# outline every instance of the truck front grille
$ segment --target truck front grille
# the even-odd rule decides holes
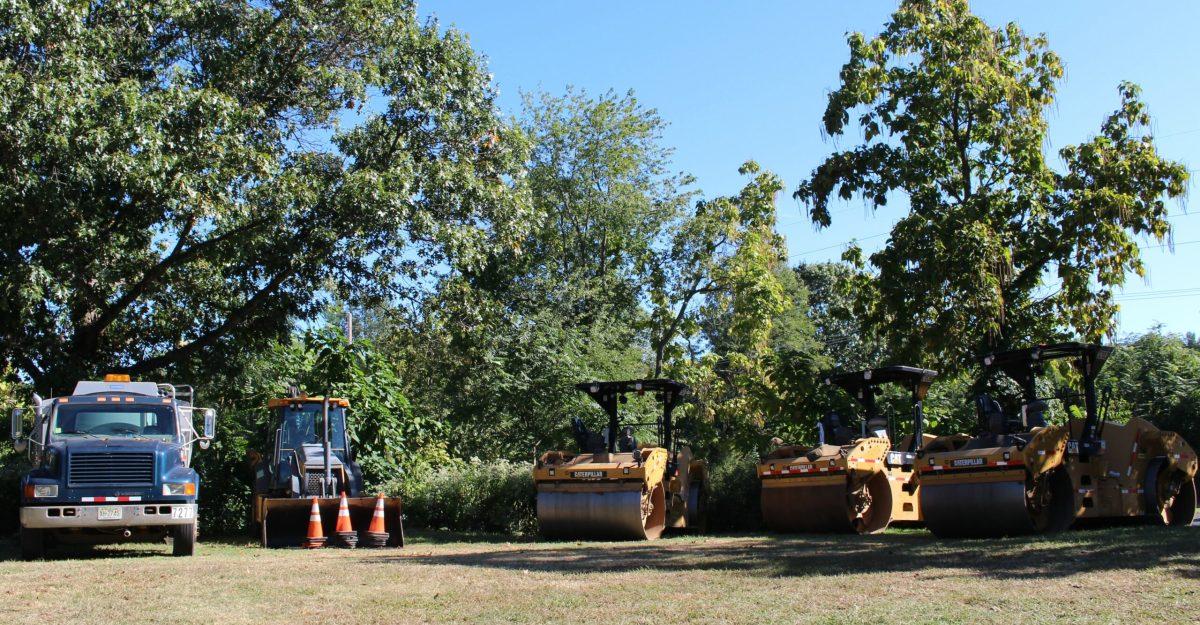
[[[153,453],[139,452],[134,453],[124,452],[82,452],[70,454],[68,466],[68,483],[74,486],[103,485],[152,485],[154,481],[155,457]]]

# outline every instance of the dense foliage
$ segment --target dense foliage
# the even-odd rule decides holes
[[[396,298],[424,274],[450,263],[476,263],[482,249],[516,244],[526,205],[512,183],[519,177],[525,142],[498,118],[488,75],[462,36],[419,21],[409,0],[237,1],[75,1],[48,3],[12,3],[0,12],[0,220],[0,359],[44,390],[65,385],[100,368],[144,375],[200,359],[223,359],[286,338],[296,319],[312,319],[322,310],[331,291],[357,300]]]

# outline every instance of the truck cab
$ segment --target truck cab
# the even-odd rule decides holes
[[[132,381],[125,375],[109,375],[102,381],[80,381],[71,395],[46,399],[33,396],[33,428],[27,439],[23,433],[25,410],[17,409],[12,414],[12,434],[17,451],[27,450],[34,467],[20,480],[20,540],[23,559],[41,558],[47,546],[54,544],[93,544],[173,539],[173,555],[192,555],[197,534],[199,477],[191,465],[194,444],[207,449],[215,429],[215,411],[193,407],[192,387]],[[203,418],[202,432],[197,431],[193,420]]]

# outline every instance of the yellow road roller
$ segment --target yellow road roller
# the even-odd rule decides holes
[[[537,494],[537,515],[542,536],[569,539],[657,539],[667,529],[702,529],[706,496],[706,463],[693,458],[690,447],[680,444],[673,428],[672,413],[689,393],[687,386],[669,379],[648,379],[624,381],[586,382],[575,386],[597,402],[608,417],[603,431],[590,431],[579,416],[572,419],[572,430],[580,452],[549,451],[536,458],[533,473]],[[652,396],[662,407],[661,415],[652,423],[622,423],[619,407],[631,396]],[[658,444],[642,444],[635,437],[636,428],[655,427]]]
[[[857,433],[835,413],[826,414],[818,423],[818,446],[783,446],[771,451],[756,468],[762,484],[761,500],[764,526],[782,532],[842,532],[875,533],[883,530],[893,521],[920,522],[922,517],[918,502],[918,484],[914,464],[924,442],[934,438],[923,433],[923,401],[937,372],[909,366],[891,366],[862,371],[828,376],[824,383],[840,387],[857,401],[864,410]],[[882,385],[898,384],[910,390],[912,407],[911,433],[901,438],[897,436],[899,424],[881,416],[875,401]]]
[[[939,537],[988,537],[1062,531],[1080,519],[1143,518],[1157,524],[1190,525],[1196,509],[1196,492],[1193,480],[1198,467],[1195,451],[1176,433],[1163,431],[1137,416],[1122,424],[1109,422],[1100,414],[1095,381],[1113,347],[1069,342],[991,354],[983,359],[986,374],[1000,372],[1015,381],[1021,390],[1020,410],[1006,413],[997,401],[986,395],[977,396],[978,433],[965,444],[951,450],[938,439],[928,444],[918,462],[921,483],[920,500],[927,527]],[[1078,375],[1083,392],[1065,391],[1054,396],[1038,397],[1037,381],[1048,361],[1069,360]],[[1083,418],[1069,417],[1061,426],[1045,422],[1050,400],[1083,405]]]

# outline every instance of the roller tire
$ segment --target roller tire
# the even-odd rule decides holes
[[[1167,465],[1166,459],[1160,457],[1152,460],[1147,467],[1146,480],[1144,484],[1146,516],[1148,521],[1153,524],[1169,526],[1186,526],[1192,523],[1196,513],[1197,495],[1195,482],[1177,473]],[[1173,495],[1169,496],[1169,500],[1164,506],[1163,479],[1171,480],[1178,477],[1180,489]]]

